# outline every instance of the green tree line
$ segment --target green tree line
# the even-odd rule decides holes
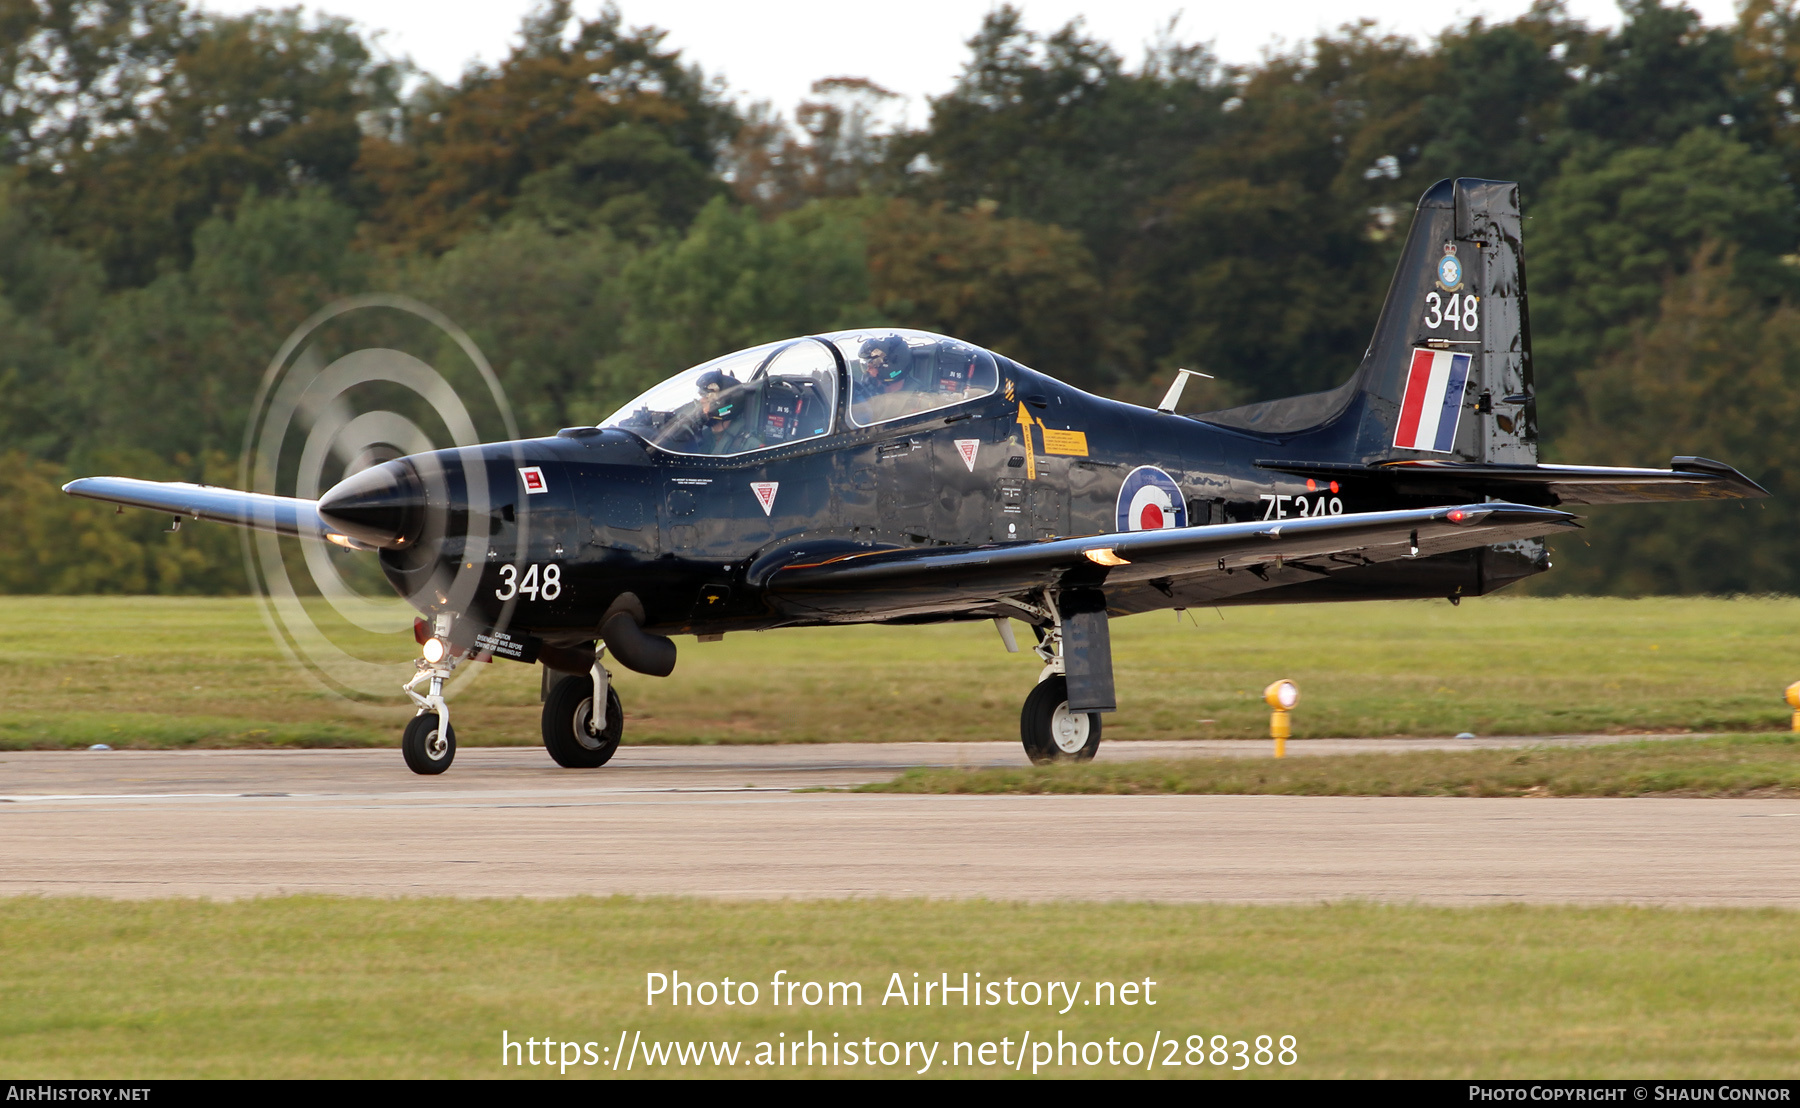
[[[726,350],[794,333],[883,322],[957,333],[1095,392],[1143,402],[1159,394],[1177,365],[1217,375],[1189,396],[1195,410],[1331,387],[1351,372],[1367,342],[1414,200],[1436,178],[1465,175],[1521,181],[1545,459],[1647,465],[1681,452],[1731,460],[1778,494],[1765,504],[1607,510],[1581,539],[1561,541],[1542,589],[1623,593],[1800,591],[1800,537],[1787,521],[1800,377],[1800,17],[1795,0],[1748,0],[1730,26],[1710,26],[1680,4],[1626,0],[1617,30],[1590,27],[1550,1],[1509,22],[1469,21],[1422,43],[1359,22],[1252,65],[1231,65],[1172,35],[1130,60],[1074,24],[1038,35],[1008,6],[991,12],[923,126],[892,131],[879,123],[891,94],[856,75],[824,75],[792,116],[726,99],[720,83],[609,8],[590,20],[551,0],[526,18],[507,57],[443,84],[382,53],[350,23],[293,9],[222,17],[174,0],[0,0],[0,507],[15,526],[0,550],[0,592],[227,592],[244,588],[237,535],[71,501],[56,490],[70,476],[102,472],[229,483],[261,371],[288,333],[317,308],[348,294],[396,290],[436,306],[468,330],[496,367],[528,434],[596,420],[660,377]]]

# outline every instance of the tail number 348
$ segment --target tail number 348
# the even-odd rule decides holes
[[[533,600],[556,600],[561,594],[560,566],[554,562],[541,566],[535,563],[527,566],[521,579],[518,567],[512,564],[501,565],[502,585],[495,590],[496,598],[502,601],[510,600],[522,594]]]

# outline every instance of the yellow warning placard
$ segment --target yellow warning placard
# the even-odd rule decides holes
[[[1080,431],[1058,430],[1042,427],[1044,452],[1047,454],[1080,456],[1087,457],[1089,452],[1085,433]]]

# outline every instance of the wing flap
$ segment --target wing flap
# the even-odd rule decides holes
[[[62,488],[68,495],[168,513],[172,515],[231,524],[280,534],[321,536],[362,548],[319,519],[316,501],[247,492],[181,482],[157,482],[121,477],[93,477],[74,480]]]
[[[1501,464],[1409,459],[1372,465],[1258,459],[1257,467],[1318,480],[1379,480],[1398,494],[1463,498],[1494,496],[1535,505],[1635,503],[1767,497],[1768,491],[1728,464],[1697,457],[1675,457],[1667,469],[1550,464]]]
[[[944,607],[1021,594],[1047,587],[1104,587],[1331,556],[1349,556],[1356,565],[1415,556],[1432,554],[1538,536],[1577,525],[1572,515],[1551,509],[1518,504],[1486,503],[1460,506],[1120,533],[1012,546],[949,551],[924,549],[860,552],[786,565],[767,576],[766,587],[771,599],[838,611],[846,600],[859,609]]]

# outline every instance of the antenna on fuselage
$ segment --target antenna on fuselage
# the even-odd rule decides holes
[[[1177,370],[1177,375],[1163,399],[1158,405],[1157,410],[1164,413],[1173,413],[1189,377],[1196,376],[1213,380],[1213,375],[1183,368]]]

